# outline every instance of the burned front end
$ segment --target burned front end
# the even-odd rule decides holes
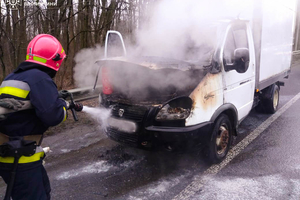
[[[101,94],[101,106],[111,109],[111,116],[108,120],[108,125],[105,130],[107,135],[114,140],[124,144],[136,147],[149,148],[162,144],[170,148],[177,143],[183,144],[183,140],[193,141],[193,137],[198,137],[198,133],[199,127],[193,126],[186,126],[186,120],[191,114],[193,108],[194,102],[189,96],[206,74],[207,70],[203,67],[199,67],[190,63],[172,60],[163,60],[156,58],[148,58],[137,63],[126,59],[103,60],[98,63],[101,67],[100,71],[103,90]],[[207,130],[210,126],[203,126]]]

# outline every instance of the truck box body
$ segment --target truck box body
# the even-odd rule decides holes
[[[270,1],[262,1],[262,18],[261,41],[261,47],[260,64],[257,66],[259,70],[258,89],[263,89],[269,85],[273,82],[278,81],[278,77],[283,78],[281,77],[287,76],[287,74],[290,69],[291,57],[293,42],[294,31],[295,23],[294,25],[296,1],[285,1],[281,0],[276,2]]]

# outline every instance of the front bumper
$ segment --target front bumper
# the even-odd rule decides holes
[[[168,127],[150,126],[145,128],[147,132],[148,132],[155,137],[154,138],[160,141],[160,142],[167,143],[177,144],[182,143],[186,144],[187,143],[191,144],[193,143],[197,144],[202,143],[209,141],[209,134],[211,130],[213,123],[209,122],[206,122],[192,126],[182,127]]]
[[[152,126],[144,127],[142,123],[136,123],[131,121],[118,119],[112,119],[120,123],[110,124],[106,130],[106,134],[112,139],[118,142],[131,146],[136,147],[145,148],[167,143],[173,144],[186,143],[203,143],[209,140],[209,133],[212,127],[213,123],[209,122],[202,123],[197,125],[185,127],[174,127],[156,126]],[[124,123],[131,127],[135,124],[137,128],[132,129],[125,127],[124,129]],[[118,127],[117,124],[122,124],[123,127]],[[129,131],[134,130],[136,131]]]
[[[213,123],[209,122],[205,122],[197,125],[189,126],[184,126],[184,121],[178,121],[158,122],[154,120],[160,108],[154,106],[132,105],[110,101],[106,101],[105,107],[110,107],[112,111],[111,121],[109,118],[108,126],[105,131],[110,138],[118,142],[131,146],[141,148],[147,148],[159,145],[159,144],[172,143],[182,144],[186,142],[204,143],[208,141],[211,129]]]

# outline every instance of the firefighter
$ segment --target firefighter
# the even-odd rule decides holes
[[[42,164],[45,154],[40,146],[43,138],[43,134],[49,127],[57,125],[66,120],[67,116],[68,103],[64,100],[59,98],[59,94],[56,85],[53,80],[63,61],[66,56],[64,49],[58,40],[53,36],[46,34],[39,34],[28,44],[27,51],[26,60],[19,65],[16,70],[5,78],[0,87],[0,101],[4,107],[14,103],[11,102],[5,103],[4,99],[14,99],[20,101],[30,101],[33,109],[24,110],[8,114],[0,120],[0,175],[7,184],[6,199],[10,199],[10,195],[14,200],[23,199],[29,199],[33,200],[38,199],[50,199],[50,183],[46,172]],[[17,170],[14,176],[13,169]],[[14,109],[18,109],[17,105]]]

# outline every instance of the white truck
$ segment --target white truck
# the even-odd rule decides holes
[[[203,50],[199,57],[198,61],[182,61],[148,56],[132,57],[126,56],[126,50],[121,34],[115,31],[108,31],[106,40],[105,59],[97,61],[102,79],[103,91],[101,95],[101,105],[112,109],[112,113],[105,131],[109,137],[119,142],[142,148],[150,148],[162,143],[168,150],[187,143],[198,144],[203,144],[208,159],[213,163],[221,162],[226,156],[232,141],[232,137],[238,133],[238,126],[255,106],[260,112],[275,113],[278,107],[280,86],[284,85],[281,80],[288,77],[290,71],[294,24],[294,7],[287,5],[280,4],[276,6],[270,1],[261,1],[254,9],[254,15],[249,19],[220,20],[213,23],[207,33],[212,34],[212,30],[216,32],[217,46],[200,46]],[[112,45],[121,44],[124,56],[120,57],[109,56]]]

